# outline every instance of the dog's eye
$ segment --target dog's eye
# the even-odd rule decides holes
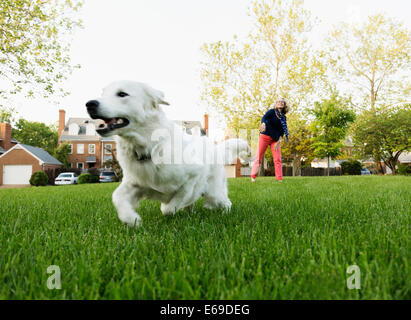
[[[117,93],[117,96],[121,97],[125,97],[130,95],[124,92],[121,91]]]

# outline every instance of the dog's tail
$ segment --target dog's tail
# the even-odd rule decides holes
[[[242,164],[248,164],[251,158],[251,148],[245,140],[241,139],[229,139],[222,142],[217,145],[217,149],[220,156],[222,157],[224,165],[232,164],[235,163],[237,158],[239,158]]]

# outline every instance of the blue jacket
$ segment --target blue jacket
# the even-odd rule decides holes
[[[280,137],[281,137],[285,134],[288,142],[288,137],[287,120],[286,116],[280,112],[276,109],[269,109],[266,113],[262,118],[261,122],[266,124],[266,130],[261,133],[272,137],[274,141],[278,141]]]

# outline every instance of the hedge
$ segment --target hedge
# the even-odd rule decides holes
[[[49,179],[46,173],[42,171],[38,171],[33,173],[30,179],[30,185],[35,186],[46,186],[48,183]]]
[[[92,175],[89,173],[83,173],[85,174],[81,174],[78,178],[78,184],[93,183],[98,183],[99,181],[99,176],[93,175]]]
[[[356,160],[349,160],[341,163],[342,173],[344,175],[361,175],[361,172],[362,166],[360,162]]]
[[[407,164],[399,164],[397,169],[396,172],[401,175],[411,175],[411,166],[410,166]]]

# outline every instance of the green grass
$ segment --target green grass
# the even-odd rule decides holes
[[[171,217],[162,216],[157,202],[143,200],[139,212],[143,219],[143,226],[137,230],[121,225],[111,201],[111,195],[117,184],[83,185],[0,190],[0,299],[411,299],[411,179],[406,177],[360,177],[286,177],[282,185],[269,178],[260,178],[254,185],[247,179],[229,179],[229,194],[233,204],[231,212],[226,215],[201,208],[202,200],[198,201],[194,213],[182,211]],[[49,275],[46,271],[49,265],[58,265],[61,270],[62,290],[49,290],[46,285]],[[356,264],[361,269],[361,290],[347,290],[347,267]]]

